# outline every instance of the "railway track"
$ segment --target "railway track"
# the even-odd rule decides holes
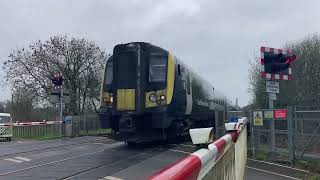
[[[140,153],[126,157],[124,159],[112,161],[110,164],[110,162],[102,164],[101,165],[90,168],[87,170],[80,172],[75,173],[71,175],[60,179],[61,180],[68,180],[73,179],[77,177],[81,176],[85,174],[90,173],[98,169],[107,167],[108,166],[112,166],[118,164],[125,163],[128,159],[140,156],[146,154],[146,152],[141,152],[143,153]],[[152,150],[152,152],[156,152],[156,151],[161,152],[165,150],[161,150],[157,149],[156,150]],[[129,164],[129,166],[131,166],[140,162],[141,162],[141,160],[134,163]],[[119,171],[121,170],[123,169],[119,169]],[[118,171],[114,171],[114,173],[116,172]],[[147,152],[150,153],[152,153],[151,152]]]
[[[4,176],[20,172],[27,171],[32,169],[41,167],[50,165],[59,163],[70,160],[83,157],[93,155],[99,153],[100,153],[106,150],[107,149],[102,149],[104,150],[94,151],[95,152],[80,155],[74,156],[71,157],[58,160],[45,163],[32,166],[20,169],[18,169],[16,170],[3,173],[0,173],[0,176]],[[111,144],[113,145],[112,147],[116,146],[120,144],[124,144],[122,143],[114,143],[116,144]]]
[[[42,148],[38,149],[29,150],[18,152],[4,154],[0,155],[0,158],[5,158],[9,156],[19,155],[21,154],[32,153],[42,151],[55,149],[64,148],[72,146],[74,146],[86,144],[98,142],[103,142],[107,140],[105,139],[99,139],[95,140],[91,140],[80,142],[68,144],[64,144],[55,146]],[[110,142],[113,140],[109,139]]]
[[[161,167],[181,158],[194,151],[194,146],[190,145],[176,144],[152,144],[133,147],[129,147],[122,142],[106,139],[87,140],[86,137],[82,137],[81,142],[75,142],[71,141],[63,144],[55,144],[49,147],[47,143],[53,142],[47,142],[41,145],[46,147],[37,147],[37,149],[28,149],[13,153],[8,152],[0,156],[0,180],[13,179],[28,179],[32,180],[43,179],[93,179],[97,180],[107,176],[123,176],[120,174],[131,175],[129,174],[139,175],[139,177],[121,178],[126,179],[142,179]],[[14,159],[27,160],[22,162],[19,161],[15,162]],[[130,170],[139,166],[140,170]],[[22,146],[24,144],[18,144],[14,148]]]

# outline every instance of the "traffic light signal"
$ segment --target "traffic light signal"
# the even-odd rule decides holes
[[[56,86],[62,86],[64,78],[63,80],[63,78],[61,74],[57,75],[55,75],[55,76],[51,78],[52,83]]]
[[[273,80],[278,79],[284,80],[288,80],[292,79],[292,71],[290,67],[291,62],[293,62],[296,58],[297,57],[290,52],[292,51],[284,51],[280,49],[261,47],[261,73],[262,77]]]

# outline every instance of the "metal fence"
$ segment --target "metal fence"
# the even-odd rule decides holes
[[[12,126],[13,138],[18,139],[16,138],[39,139],[47,139],[59,137],[70,136],[100,135],[108,133],[111,131],[108,129],[101,129],[100,122],[98,116],[94,114],[91,115],[75,116],[69,117],[70,121],[58,121],[26,122],[14,123],[10,126]]]
[[[110,132],[110,129],[102,129],[101,126],[98,116],[95,114],[91,115],[77,116],[73,116],[72,127],[72,136],[94,135],[102,134]]]
[[[303,107],[297,107],[295,108],[294,121],[295,130],[294,133],[294,137],[295,151],[298,157],[298,158],[311,159],[316,159],[320,160],[320,110],[309,110],[309,108]]]
[[[293,107],[289,107],[286,109],[281,109],[287,111],[286,116],[281,118],[275,116],[276,109],[256,109],[249,112],[250,126],[250,136],[248,145],[252,155],[259,159],[269,159],[281,161],[290,161],[297,159],[320,160],[320,139],[319,141],[320,133],[320,111],[314,110],[305,110],[302,108],[298,109]],[[257,112],[261,114],[262,123],[258,122],[256,118]]]
[[[19,123],[15,123],[13,127],[13,137],[16,138],[26,138],[45,137],[54,137],[63,136],[63,126],[62,122],[56,122],[52,123]]]

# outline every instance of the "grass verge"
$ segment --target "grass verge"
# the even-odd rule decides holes
[[[292,162],[290,162],[288,161],[288,157],[286,152],[280,152],[282,151],[277,152],[275,157],[273,158],[275,159],[271,159],[270,153],[269,151],[257,150],[256,150],[254,156],[252,152],[252,151],[248,149],[248,157],[251,158],[263,161],[271,161],[279,163],[293,167],[310,171],[311,172],[316,173],[315,175],[308,178],[309,180],[311,177],[311,180],[320,180],[320,163],[319,161],[303,160],[296,160]]]

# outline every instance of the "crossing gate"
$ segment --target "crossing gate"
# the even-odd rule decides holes
[[[215,179],[224,180],[242,180],[244,173],[247,155],[247,135],[246,122],[241,122],[237,123],[232,123],[231,125],[235,129],[213,142],[209,144],[207,148],[203,148],[193,153],[185,158],[166,167],[156,173],[152,176],[147,179],[151,180],[161,180],[165,179],[170,180],[179,180],[183,179],[190,180],[202,179],[207,180]]]

